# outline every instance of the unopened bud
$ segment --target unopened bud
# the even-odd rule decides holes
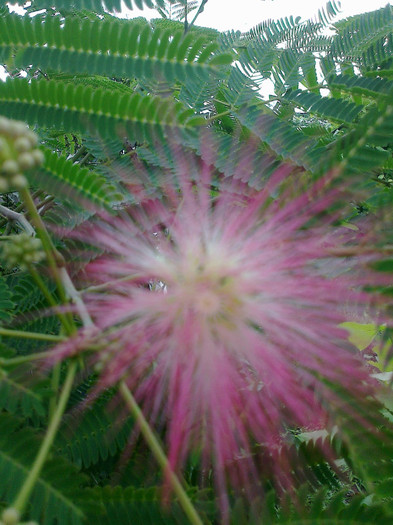
[[[5,525],[16,525],[18,524],[20,519],[20,515],[19,511],[14,508],[8,508],[3,511],[2,516],[2,520],[4,524]]]
[[[26,152],[30,150],[31,148],[31,143],[29,139],[29,138],[23,136],[18,138],[14,141],[14,146],[17,152]]]
[[[0,167],[1,172],[6,173],[4,174],[11,175],[17,173],[19,170],[19,166],[17,162],[12,159],[8,159],[4,161]]]
[[[21,174],[17,174],[12,177],[10,182],[13,187],[18,190],[22,189],[28,186],[28,182],[26,178]]]
[[[32,148],[37,145],[38,141],[38,138],[36,134],[30,130],[27,130],[25,137],[26,135],[26,137],[29,141]]]
[[[44,156],[43,152],[36,148],[38,140],[36,135],[22,122],[10,120],[4,117],[0,117],[0,190],[5,191],[11,186],[16,189],[21,189],[27,186],[27,180],[21,173],[42,164],[44,160]]]
[[[8,134],[15,138],[18,137],[23,136],[26,132],[28,128],[25,124],[19,121],[11,121],[13,120],[9,121],[9,125],[7,130]]]
[[[12,267],[18,266],[22,269],[27,269],[31,264],[41,262],[45,257],[45,256],[40,239],[33,237],[26,233],[22,233],[17,235],[13,235],[6,243],[2,243],[3,255],[8,265]]]
[[[0,156],[3,152],[4,154],[7,148],[8,150],[8,145],[6,140],[2,137],[0,135]]]
[[[8,130],[9,123],[9,119],[8,119],[4,117],[0,116],[0,133],[5,132]]]
[[[1,177],[0,178],[0,193],[4,193],[8,191],[9,189],[9,185],[6,179]]]
[[[18,157],[17,161],[20,168],[20,169],[25,170],[31,169],[36,163],[35,159],[32,153],[30,152],[22,152]]]
[[[42,151],[38,149],[36,149],[32,151],[31,154],[33,157],[36,165],[39,165],[43,163],[45,159],[44,155]]]

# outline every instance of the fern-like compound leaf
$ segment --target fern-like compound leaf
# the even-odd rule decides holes
[[[68,82],[39,80],[30,82],[25,79],[9,79],[0,85],[0,113],[12,118],[25,120],[30,124],[73,132],[83,132],[87,130],[92,134],[111,138],[115,136],[126,137],[132,141],[142,142],[168,129],[191,131],[195,126],[205,122],[202,117],[195,117],[193,110],[187,109],[180,103],[167,99],[151,96],[144,96],[137,93],[131,96],[103,89],[94,89],[88,86],[79,85],[75,86]]]
[[[45,465],[34,487],[30,503],[29,517],[43,525],[52,525],[55,521],[60,525],[82,525],[84,518],[84,512],[78,502],[80,498],[80,490],[86,483],[86,478],[70,463],[61,457],[52,457]],[[21,422],[8,414],[2,412],[0,419],[0,479],[8,481],[0,484],[0,498],[9,504],[13,501],[30,469],[37,452],[41,439],[29,428],[21,428]]]
[[[21,415],[25,417],[32,417],[36,416],[41,417],[45,416],[44,396],[49,392],[47,380],[42,378],[38,381],[37,377],[33,382],[31,375],[31,367],[19,367],[13,370],[0,370],[0,409],[4,409],[13,414]]]
[[[329,119],[342,123],[352,123],[361,112],[363,107],[346,100],[333,98],[323,97],[314,93],[310,93],[303,90],[295,90],[287,93],[284,99],[294,102],[296,106],[301,107],[307,111],[312,115],[316,115],[322,118]]]
[[[11,319],[13,315],[12,311],[14,307],[14,303],[12,300],[12,293],[6,283],[4,278],[0,275],[0,322],[6,322]]]
[[[34,0],[32,3],[32,7],[37,10],[42,9],[47,9],[51,8],[73,10],[89,10],[98,13],[103,14],[106,12],[112,12],[116,13],[121,11],[122,7],[122,0],[38,0]],[[123,4],[129,9],[133,9],[135,8],[142,9],[145,7],[150,8],[154,8],[156,3],[160,7],[165,6],[165,0],[123,0]]]
[[[370,78],[358,76],[338,75],[330,80],[330,86],[337,88],[346,93],[364,96],[365,97],[380,100],[393,100],[393,81],[387,80],[383,78]]]
[[[87,490],[92,502],[90,506],[91,512],[90,516],[91,522],[100,525],[113,525],[114,523],[125,525],[182,525],[186,523],[186,519],[181,509],[179,504],[176,500],[166,506],[162,504],[160,492],[157,487],[143,488],[126,487],[128,488],[106,486]],[[198,493],[189,495],[193,503],[200,513],[204,518],[203,506],[207,505],[204,501],[198,502]],[[204,519],[203,523],[209,523],[208,519]]]
[[[218,43],[211,43],[204,37],[190,31],[185,37],[180,30],[174,34],[159,28],[152,30],[149,24],[132,24],[123,20],[93,20],[74,18],[66,18],[64,22],[59,16],[48,16],[42,21],[38,16],[34,19],[12,15],[0,19],[0,48],[4,54],[12,48],[12,53],[16,53],[15,64],[19,67],[38,67],[42,70],[57,70],[70,73],[110,76],[121,78],[143,77],[160,79],[173,82],[192,77],[206,79],[213,75],[220,73],[220,66],[232,63],[232,55],[227,53],[217,53]]]
[[[46,191],[53,194],[59,194],[64,198],[68,198],[72,199],[75,195],[82,198],[110,209],[117,203],[123,200],[123,196],[117,190],[113,185],[109,184],[103,176],[88,169],[81,167],[69,160],[63,155],[59,156],[47,149],[44,149],[45,160],[42,168],[30,176],[30,179]]]
[[[285,160],[289,160],[312,171],[314,167],[310,157],[310,151],[315,147],[315,141],[307,137],[301,132],[283,120],[277,117],[272,113],[266,111],[256,105],[244,107],[235,112],[241,123],[249,129],[275,152]]]
[[[100,405],[96,405],[81,413],[67,414],[64,418],[55,443],[55,448],[58,452],[67,457],[79,466],[89,467],[96,464],[101,460],[105,461],[109,457],[113,456],[124,447],[131,432],[132,424],[130,417],[124,421],[124,418],[116,420],[115,414],[109,415]]]
[[[351,17],[344,21],[336,23],[338,32],[333,41],[330,53],[334,57],[356,62],[360,61],[365,66],[370,66],[374,65],[379,61],[391,57],[392,47],[391,34],[392,36],[393,7],[388,4],[384,8],[371,12]]]
[[[271,490],[264,498],[254,502],[250,509],[243,502],[238,500],[231,515],[231,525],[263,525],[267,523],[271,525],[390,525],[392,516],[382,504],[371,504],[366,502],[366,498],[362,495],[353,495],[349,490],[342,490],[332,494],[325,487],[315,491],[306,486],[302,486],[294,497],[290,496],[281,499]]]

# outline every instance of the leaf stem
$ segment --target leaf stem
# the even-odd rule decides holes
[[[27,220],[23,214],[16,212],[18,211],[11,210],[6,207],[2,205],[0,205],[0,215],[4,216],[7,219],[13,221],[18,222],[23,229],[29,234],[33,236],[35,232],[33,228]]]
[[[128,387],[124,381],[122,381],[119,388],[123,398],[135,419],[145,440],[149,446],[156,460],[163,472],[167,475],[173,490],[177,496],[180,504],[192,525],[204,525],[196,510],[176,475],[173,471],[165,454],[158,440],[144,416],[136,401]]]
[[[52,342],[63,342],[66,338],[60,335],[46,334],[34,332],[16,330],[8,329],[0,327],[0,336],[13,337],[38,340]]]
[[[74,361],[70,363],[69,367],[56,410],[51,419],[45,436],[33,465],[20,490],[12,506],[15,509],[22,514],[39,475],[45,462],[57,432],[70,395],[78,364]]]
[[[30,273],[41,291],[47,300],[50,306],[51,306],[55,309],[57,309],[56,314],[61,322],[63,327],[66,331],[66,333],[70,334],[73,332],[73,328],[68,318],[63,313],[58,311],[58,305],[39,274],[34,266],[30,264],[28,267]]]
[[[53,274],[59,293],[62,303],[66,304],[67,300],[62,282],[59,273],[58,265],[63,267],[65,263],[62,256],[56,249],[36,208],[35,204],[28,188],[23,188],[20,193],[26,208],[30,216],[30,219],[34,226],[39,237],[40,237],[48,262]]]
[[[31,194],[28,188],[24,188],[20,190],[20,194],[31,221],[40,239],[47,258],[48,263],[53,275],[58,291],[61,303],[65,305],[68,301],[64,285],[61,276],[60,269],[66,265],[63,257],[58,251],[54,245],[40,216],[38,212]],[[67,334],[70,335],[76,332],[76,328],[71,315],[63,315],[63,321],[60,315],[58,314]]]
[[[49,422],[53,418],[56,411],[56,406],[58,399],[58,393],[60,381],[61,362],[57,362],[52,371],[51,384],[51,389],[53,393],[50,399],[49,404]]]
[[[205,122],[213,122],[215,120],[227,115],[231,113],[230,109],[223,112],[215,115],[205,120],[207,121]]]
[[[45,352],[40,352],[32,354],[14,357],[12,358],[0,358],[0,365],[5,366],[9,366],[22,364],[26,362],[30,362],[36,360],[43,359],[47,357],[48,357],[49,352],[43,351]]]
[[[197,18],[204,10],[204,7],[208,0],[202,0],[202,1],[198,9],[198,10],[190,24],[187,24],[187,29],[185,26],[185,33],[189,30],[190,30],[193,25],[194,25]]]

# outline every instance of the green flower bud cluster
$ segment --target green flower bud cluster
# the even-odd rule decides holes
[[[42,151],[36,148],[37,144],[37,136],[22,122],[10,120],[0,116],[0,192],[5,192],[11,189],[21,189],[27,186],[27,180],[23,173],[25,171],[39,165],[43,162],[44,158]]]
[[[9,508],[5,509],[2,514],[2,518],[0,522],[0,525],[39,525],[35,522],[31,521],[22,523],[21,521],[20,523],[20,513],[14,508]]]
[[[26,233],[22,233],[17,235],[13,235],[2,247],[2,253],[8,265],[12,267],[19,266],[22,270],[26,270],[31,264],[41,262],[45,257],[45,255],[40,238],[33,237]]]

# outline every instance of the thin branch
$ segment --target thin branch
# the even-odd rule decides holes
[[[87,150],[88,149],[84,146],[82,146],[74,153],[75,154],[68,157],[67,156],[67,160],[70,160],[75,163],[78,159],[86,154]]]
[[[202,0],[201,5],[200,5],[196,14],[191,22],[188,26],[188,30],[193,26],[197,18],[204,10],[205,4],[206,4],[208,0]]]
[[[184,34],[186,34],[189,28],[188,19],[188,2],[186,1],[184,9]]]
[[[154,457],[170,483],[189,521],[193,525],[204,525],[190,499],[172,468],[166,456],[160,443],[143,414],[130,390],[123,380],[119,387],[121,395],[139,427],[141,433],[150,448]]]
[[[61,422],[61,419],[66,408],[67,402],[69,398],[77,369],[77,364],[74,360],[70,365],[63,386],[58,405],[54,414],[50,421],[46,434],[43,440],[38,454],[21,487],[12,507],[21,514],[23,514],[29,498],[40,474],[43,466],[47,458]]]
[[[230,114],[232,112],[229,110],[223,112],[212,116],[207,119],[206,118],[206,122],[211,122],[218,119],[222,117]]]
[[[0,335],[2,336],[23,338],[26,339],[31,339],[52,342],[63,342],[66,338],[60,335],[46,334],[34,332],[14,330],[0,327]]]
[[[30,273],[34,280],[52,308],[56,311],[56,314],[65,330],[70,334],[73,330],[73,327],[71,323],[69,318],[62,312],[57,309],[58,305],[49,289],[37,270],[32,264],[29,264],[28,267]]]
[[[15,357],[16,358],[0,358],[0,364],[3,366],[13,366],[22,364],[27,362],[31,362],[35,360],[45,359],[49,357],[51,355],[51,351],[47,351],[45,352],[41,352],[33,354]]]
[[[24,215],[8,208],[0,204],[0,214],[4,217],[11,221],[19,223],[23,230],[25,230],[30,236],[35,236],[35,231]]]
[[[81,297],[81,293],[76,289],[65,267],[59,269],[60,276],[65,292],[68,297],[75,305],[77,311],[85,327],[90,327],[95,326],[86,307]]]

